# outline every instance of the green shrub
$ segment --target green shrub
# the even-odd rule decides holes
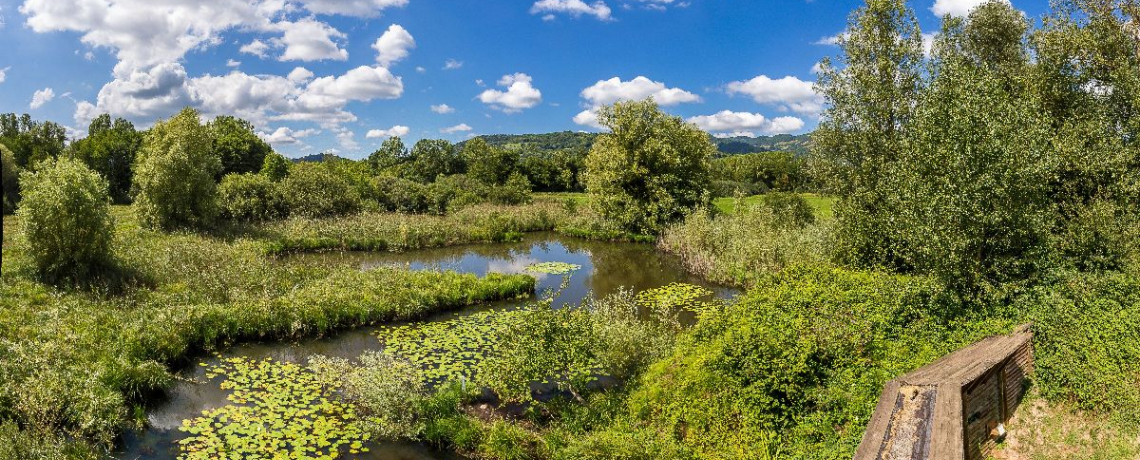
[[[16,163],[12,152],[4,145],[0,143],[0,194],[3,198],[3,214],[9,214],[13,212],[15,207],[19,200],[19,169]]]
[[[266,159],[272,152],[270,145],[259,137],[255,132],[251,122],[235,117],[221,114],[207,124],[212,140],[212,153],[220,159],[222,167],[220,174],[225,175],[232,174],[255,173],[261,170],[264,166]]]
[[[761,188],[749,183],[730,181],[719,180],[711,182],[710,190],[714,198],[744,196],[752,196],[767,191],[767,188]]]
[[[224,176],[218,188],[219,201],[223,217],[231,219],[250,221],[258,221],[278,218],[283,216],[286,210],[277,185],[267,177],[259,174],[246,173],[244,174],[229,174]]]
[[[587,310],[576,308],[555,309],[548,305],[541,305],[522,313],[519,319],[503,330],[496,342],[502,345],[495,357],[485,362],[481,379],[506,400],[531,401],[531,383],[536,382],[552,382],[569,391],[578,399],[586,384],[594,380],[597,366],[598,338]]]
[[[530,202],[532,198],[531,185],[528,179],[520,173],[511,173],[509,178],[501,185],[492,186],[489,191],[488,199],[491,203],[505,205],[516,205]]]
[[[280,182],[288,175],[292,164],[283,156],[275,152],[271,152],[265,156],[263,164],[261,168],[260,173],[269,179],[274,182]]]
[[[211,153],[211,139],[209,131],[200,123],[199,114],[194,110],[187,107],[169,120],[157,122],[146,136],[134,174],[134,183],[137,193],[134,207],[143,224],[152,228],[171,229],[183,227],[204,227],[210,225],[217,213],[216,188],[215,177],[221,169],[220,160]]]
[[[814,210],[805,198],[801,194],[784,192],[770,192],[762,196],[761,206],[769,210],[773,218],[773,223],[777,226],[799,228],[815,222]]]
[[[490,191],[490,187],[463,174],[458,174],[447,176],[441,176],[433,183],[426,185],[425,192],[428,212],[442,215],[452,210],[456,210],[470,205],[487,201]]]
[[[418,367],[383,353],[365,352],[355,364],[343,359],[318,356],[310,358],[310,366],[325,384],[338,389],[338,395],[358,409],[362,419],[361,425],[379,439],[413,438],[421,433],[422,417],[420,413],[426,393],[423,383],[424,378]]]
[[[41,162],[36,171],[25,173],[21,178],[23,197],[19,212],[28,246],[28,250],[41,276],[53,281],[66,279],[77,281],[87,280],[110,260],[110,250],[114,225],[109,210],[108,183],[78,160],[60,159]]]
[[[287,178],[281,184],[281,189],[291,215],[307,217],[321,217],[351,214],[358,212],[361,207],[361,198],[345,179],[335,174],[321,164],[311,163],[303,163],[294,166]]]
[[[424,185],[414,181],[390,176],[377,176],[372,181],[372,192],[369,197],[378,202],[380,208],[389,211],[408,213],[424,213],[428,208],[428,202]]]
[[[501,460],[528,460],[538,458],[537,452],[538,448],[538,439],[520,426],[498,419],[485,429],[478,451],[481,456]]]

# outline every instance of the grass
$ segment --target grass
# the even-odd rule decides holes
[[[1009,424],[1007,437],[992,457],[999,460],[1132,460],[1140,458],[1140,430],[1137,426],[1106,419],[1100,415],[1076,409],[1065,403],[1051,403],[1032,391],[1015,413]]]
[[[262,254],[267,241],[256,232],[233,231],[220,236],[187,233],[163,234],[141,229],[128,207],[113,208],[116,223],[114,254],[122,271],[84,289],[48,286],[35,280],[29,259],[14,231],[20,227],[18,217],[4,217],[3,266],[0,282],[0,458],[95,458],[98,450],[109,446],[122,428],[141,419],[140,405],[172,382],[170,370],[198,354],[219,350],[237,341],[283,339],[327,334],[338,329],[392,320],[417,318],[430,312],[463,307],[477,302],[516,297],[534,292],[534,279],[523,275],[477,277],[447,272],[413,272],[388,268],[363,272],[347,268],[280,264]]]
[[[834,216],[833,212],[833,208],[836,201],[835,197],[828,196],[812,193],[804,193],[800,194],[805,198],[810,206],[814,209],[815,213],[818,218],[830,218]],[[737,204],[737,199],[729,197],[716,198],[713,203],[715,208],[720,212],[726,214],[731,214],[735,212]],[[763,199],[763,195],[756,195],[743,198],[743,204],[751,206],[758,203]]]

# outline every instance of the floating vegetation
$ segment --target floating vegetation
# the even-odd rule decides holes
[[[482,363],[497,348],[496,338],[522,319],[524,310],[500,311],[481,312],[443,321],[415,323],[383,328],[378,332],[378,337],[386,353],[399,357],[422,366],[426,383],[439,384],[449,381],[472,381]]]
[[[646,290],[637,295],[637,304],[657,312],[664,312],[678,310],[686,310],[702,315],[716,309],[719,304],[715,302],[709,302],[702,300],[711,297],[714,293],[706,288],[692,284],[680,283],[672,283],[662,287]]]
[[[582,268],[581,265],[562,262],[543,262],[530,265],[525,268],[525,271],[529,272],[556,275],[564,275],[578,270]]]
[[[217,365],[206,366],[207,378],[225,377],[220,388],[233,391],[227,398],[232,404],[216,409],[203,411],[201,416],[191,420],[184,420],[180,430],[191,435],[180,442],[181,460],[200,460],[230,458],[255,459],[309,459],[326,460],[338,458],[346,451],[351,455],[370,451],[364,445],[371,437],[361,427],[353,406],[337,400],[330,389],[321,384],[314,373],[297,364],[268,359],[255,361],[242,358],[230,358]]]

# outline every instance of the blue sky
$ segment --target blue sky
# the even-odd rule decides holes
[[[234,114],[252,120],[260,133],[285,155],[298,156],[332,149],[354,159],[368,155],[388,135],[397,134],[409,141],[425,138],[463,139],[476,134],[598,130],[590,114],[599,105],[653,94],[665,109],[717,134],[807,133],[817,124],[821,101],[811,90],[814,64],[839,49],[821,42],[843,30],[848,15],[860,1],[660,0],[239,0],[0,0],[0,112],[26,112],[67,125],[75,136],[82,135],[90,118],[105,111],[147,126],[189,104],[207,115]],[[937,30],[941,13],[961,14],[982,0],[922,0],[912,3],[925,33]],[[1013,0],[1015,6],[1035,18],[1044,13],[1046,1]]]

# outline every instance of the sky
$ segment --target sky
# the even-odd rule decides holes
[[[389,136],[399,135],[408,143],[429,137],[460,141],[475,135],[600,130],[594,115],[598,106],[653,96],[663,109],[719,136],[797,134],[814,130],[824,103],[813,90],[814,68],[822,58],[839,52],[832,39],[844,29],[850,13],[863,2],[854,0],[39,0],[0,0],[0,112],[30,113],[34,119],[55,121],[67,127],[71,137],[82,137],[91,118],[103,113],[126,118],[142,129],[191,105],[208,118],[224,113],[251,120],[260,136],[291,158],[330,150],[350,158],[364,158]],[[937,31],[943,14],[964,15],[983,0],[911,0],[924,32]],[[1013,5],[1035,19],[1045,12],[1047,0],[1013,0]]]

